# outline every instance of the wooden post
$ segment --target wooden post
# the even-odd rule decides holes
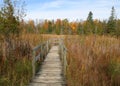
[[[59,44],[60,54],[60,58],[62,61],[62,48],[61,39],[59,40]]]
[[[61,39],[60,44],[61,57],[63,66],[64,76],[66,76],[67,68],[67,57],[66,56],[67,52],[66,48],[63,43],[63,39]]]
[[[66,77],[66,73],[67,63],[66,54],[66,50],[64,48],[64,74]]]
[[[40,48],[41,56],[40,54],[41,58],[40,56],[41,61],[43,61],[43,52],[42,48],[43,50],[42,46],[43,48],[42,44]]]
[[[48,42],[47,40],[45,47],[45,57],[47,54],[48,47],[47,44],[48,46]]]
[[[46,44],[47,43],[43,44],[43,59],[44,61],[44,57],[46,54]]]
[[[63,54],[63,46],[62,39],[60,39],[60,49],[61,59],[63,66],[63,73],[64,71],[64,60],[63,57],[64,59]]]
[[[64,67],[65,65],[64,69],[65,77],[66,75],[66,65],[67,67],[66,62],[66,50],[64,50]]]
[[[32,63],[32,67],[33,77],[34,79],[35,73],[35,50],[33,50],[33,54]]]
[[[49,46],[48,43],[50,41],[47,41],[46,46],[47,50],[46,48],[48,54],[49,47],[48,49]]]
[[[49,41],[49,49],[51,46],[51,38]]]

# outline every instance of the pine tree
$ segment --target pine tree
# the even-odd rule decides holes
[[[14,37],[15,38],[19,36],[20,29],[19,26],[20,21],[19,20],[21,16],[20,14],[20,10],[16,10],[15,7],[17,7],[16,0],[3,0],[3,5],[0,9],[0,35],[2,35],[3,43],[3,48],[4,46],[3,51],[3,56],[5,61],[8,54],[9,56],[9,54],[8,50],[9,52],[12,48],[13,44],[11,43],[11,39],[12,41]],[[24,15],[24,13],[21,14]],[[18,11],[18,15],[17,13]]]
[[[93,13],[90,11],[87,18],[87,21],[92,24],[93,22]]]
[[[21,9],[16,10],[17,8],[16,9],[17,5],[17,4],[16,0],[2,0],[5,2],[2,4],[5,4],[1,7],[0,12],[0,23],[1,21],[0,28],[0,34],[2,34],[3,35],[5,39],[9,39],[12,35],[12,37],[15,36],[19,35],[20,30],[19,25],[21,14],[23,15],[25,14],[21,11],[19,10]],[[23,13],[20,13],[21,12]]]
[[[90,11],[87,18],[86,25],[87,28],[86,29],[87,33],[94,33],[94,26],[93,17],[93,13]]]
[[[109,18],[107,25],[107,31],[106,32],[112,35],[115,34],[116,23],[115,14],[115,8],[113,7],[112,6],[111,15]]]

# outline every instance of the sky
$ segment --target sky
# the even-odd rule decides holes
[[[93,17],[94,19],[98,19],[102,20],[104,19],[108,19],[110,15],[112,6],[114,6],[116,11],[116,17],[119,18],[120,18],[120,0],[26,0],[27,15],[25,19],[51,19],[49,20],[54,19],[59,19],[57,18],[63,19],[67,18],[69,20],[73,21],[77,19],[80,20],[85,20],[87,18],[89,11],[92,11],[93,13]]]
[[[66,18],[71,21],[80,20],[85,20],[87,17],[89,12],[92,11],[93,15],[94,20],[95,19],[101,19],[99,20],[108,19],[110,15],[112,6],[114,6],[115,7],[116,15],[117,18],[120,18],[120,0],[24,0],[26,4],[25,8],[26,10],[26,14],[27,14],[25,18],[26,20],[33,19],[33,20],[40,19],[48,19],[52,20],[53,19],[55,20],[59,18],[61,19],[65,19]]]

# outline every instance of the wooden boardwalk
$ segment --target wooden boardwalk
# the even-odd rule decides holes
[[[29,86],[66,86],[65,81],[63,75],[63,69],[62,64],[60,59],[59,50],[59,46],[55,45],[53,45],[50,50],[41,66],[40,70],[39,71],[36,75],[32,81]]]

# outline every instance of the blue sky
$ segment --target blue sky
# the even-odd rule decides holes
[[[24,0],[26,3],[26,7],[25,7],[27,11],[26,12],[27,16],[24,18],[28,20],[29,19],[56,19],[60,18],[62,19],[67,18],[72,21],[77,19],[80,20],[85,20],[87,18],[89,11],[92,11],[93,13],[93,18],[95,19],[99,19],[104,20],[102,19],[107,19],[109,18],[112,6],[114,6],[116,10],[116,14],[117,18],[120,18],[120,0]]]

